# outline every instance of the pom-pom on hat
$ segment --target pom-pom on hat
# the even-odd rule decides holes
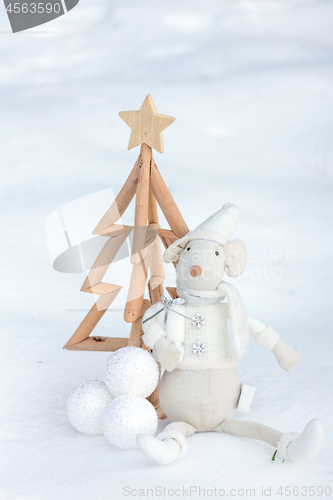
[[[201,239],[215,241],[221,245],[225,245],[232,235],[235,229],[238,219],[239,212],[237,207],[231,203],[227,203],[219,210],[198,226],[195,230],[190,232],[170,245],[164,253],[163,258],[164,262],[168,263],[179,259],[179,249],[183,250],[189,241],[197,239]]]

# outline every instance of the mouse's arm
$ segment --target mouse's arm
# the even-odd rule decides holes
[[[147,310],[142,319],[142,326],[144,333],[142,340],[146,346],[150,348],[154,357],[166,371],[173,371],[178,363],[181,356],[181,351],[171,342],[166,337],[166,333],[164,329],[157,321],[155,314],[164,306],[160,303],[157,303]],[[164,315],[164,310],[158,314]]]
[[[281,367],[286,371],[291,370],[297,363],[300,357],[298,351],[291,346],[285,343],[281,340],[279,335],[273,328],[250,316],[247,316],[248,320],[249,331],[254,337],[258,344],[262,346],[266,349],[272,351]]]

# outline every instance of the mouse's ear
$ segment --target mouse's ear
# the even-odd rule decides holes
[[[246,247],[243,241],[239,239],[236,239],[232,241],[228,241],[224,248],[225,250],[225,270],[226,274],[230,277],[236,277],[240,275],[244,271],[246,264],[247,256]]]
[[[186,234],[185,236],[173,242],[165,251],[163,255],[163,259],[165,263],[175,262],[179,259],[180,255],[185,248],[189,240],[188,236]]]

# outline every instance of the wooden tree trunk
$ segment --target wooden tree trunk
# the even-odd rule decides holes
[[[133,244],[134,253],[138,253],[140,257],[140,262],[133,264],[132,272],[127,301],[125,308],[124,315],[125,321],[131,323],[139,317],[142,308],[147,276],[146,262],[141,256],[141,252],[145,245],[145,231],[143,230],[147,225],[148,210],[149,188],[150,164],[152,156],[152,151],[150,147],[145,144],[141,144],[141,159],[139,176],[136,195],[135,220],[135,224]]]

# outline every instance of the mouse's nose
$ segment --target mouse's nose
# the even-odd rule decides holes
[[[200,266],[196,265],[190,268],[190,275],[193,277],[198,277],[202,274],[202,270]]]

